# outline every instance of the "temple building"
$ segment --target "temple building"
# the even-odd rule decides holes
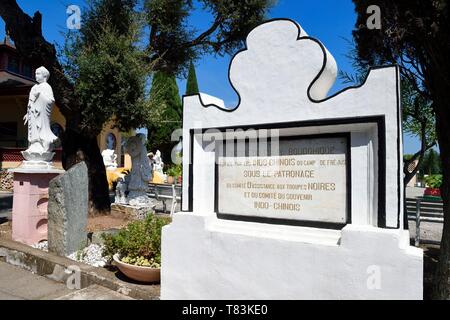
[[[36,84],[34,78],[35,68],[40,66],[33,66],[22,58],[18,53],[13,43],[6,37],[4,41],[0,44],[0,170],[18,167],[23,160],[21,152],[28,148],[27,135],[27,126],[25,126],[23,118],[27,111],[28,96],[32,86]],[[121,135],[117,128],[113,128],[113,122],[107,124],[101,133],[98,137],[98,143],[101,151],[108,149],[114,149],[118,156],[117,160],[120,167],[123,162],[121,143]],[[56,105],[52,111],[51,122],[51,128],[55,135],[59,136],[65,129],[66,125],[66,120]],[[55,150],[55,155],[53,162],[56,167],[61,167],[61,158],[62,150],[58,144]]]

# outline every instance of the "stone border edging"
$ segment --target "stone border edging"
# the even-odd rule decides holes
[[[17,242],[0,238],[0,259],[10,264],[61,283],[66,283],[67,279],[72,273],[69,268],[75,266],[79,268],[81,272],[81,289],[96,284],[135,299],[148,300],[159,300],[160,296],[160,285],[149,285],[147,291],[137,285],[124,282],[118,279],[110,272],[102,268],[95,267],[63,257],[58,256]],[[66,270],[70,271],[66,274]]]

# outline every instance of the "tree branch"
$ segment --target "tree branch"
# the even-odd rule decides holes
[[[193,47],[198,45],[203,44],[204,40],[205,40],[211,35],[215,32],[220,25],[222,21],[220,18],[216,18],[215,22],[214,22],[210,28],[201,34],[195,39],[191,41],[184,44],[183,47]]]
[[[156,25],[152,25],[151,28],[150,35],[149,39],[150,47],[153,47],[154,43],[156,40],[156,36],[158,27]]]

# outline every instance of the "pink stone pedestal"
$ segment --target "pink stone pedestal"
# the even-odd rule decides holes
[[[29,245],[35,244],[47,239],[47,228],[48,224],[47,213],[48,200],[49,198],[48,193],[49,181],[65,171],[64,170],[52,169],[44,169],[44,170],[20,168],[9,170],[14,173],[14,187],[13,204],[12,227],[12,236],[13,240]]]

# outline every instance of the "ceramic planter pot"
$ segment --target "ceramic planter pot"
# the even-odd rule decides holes
[[[118,269],[129,278],[140,282],[153,283],[160,283],[160,268],[154,268],[138,266],[125,263],[121,261],[117,253],[113,258]]]
[[[167,181],[168,184],[174,184],[175,182],[175,181],[174,177],[170,176],[168,176]]]

